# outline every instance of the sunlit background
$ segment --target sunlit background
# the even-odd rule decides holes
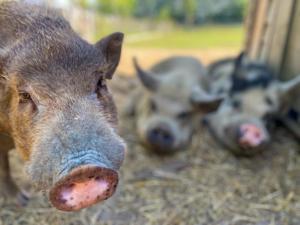
[[[131,75],[133,72],[131,60],[133,56],[137,56],[140,60],[142,65],[148,67],[163,58],[173,55],[191,55],[197,57],[206,64],[216,59],[230,55],[236,55],[241,49],[244,42],[244,20],[247,10],[247,0],[73,0],[27,0],[28,2],[39,3],[45,3],[63,10],[64,14],[71,22],[74,28],[84,37],[93,42],[97,41],[99,38],[112,32],[121,31],[125,33],[125,44],[121,62],[119,69],[120,74]]]

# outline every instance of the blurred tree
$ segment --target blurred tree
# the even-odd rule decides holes
[[[181,0],[175,0],[171,6],[172,10],[171,9],[171,14],[172,18],[179,22],[189,24],[194,23],[196,13],[196,8],[197,0],[185,0],[187,1]]]
[[[246,9],[248,0],[74,0],[81,6],[87,8],[94,8],[103,13],[112,14],[117,14],[125,16],[147,17],[165,19],[171,19],[179,23],[192,24],[197,24],[205,22],[242,22]]]
[[[83,8],[88,8],[90,6],[90,2],[87,0],[75,0],[75,3],[79,5]]]
[[[98,9],[103,12],[106,13],[111,13],[129,16],[130,15],[132,15],[134,10],[135,4],[135,0],[98,0]]]
[[[247,2],[243,0],[234,0],[230,1],[221,7],[216,13],[212,14],[209,16],[209,20],[211,20],[215,22],[232,22],[241,21],[243,18],[245,14]]]

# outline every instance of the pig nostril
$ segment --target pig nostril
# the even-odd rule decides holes
[[[160,137],[162,133],[160,129],[156,128],[157,129],[153,129],[151,132],[152,137],[153,135],[153,138],[159,138]]]
[[[150,131],[148,134],[148,138],[150,143],[157,145],[163,146],[167,146],[172,145],[173,141],[174,141],[174,137],[173,136],[169,130],[165,128],[155,128],[151,130]]]
[[[66,187],[67,189],[71,189],[76,185],[74,183],[71,183],[67,185]]]
[[[204,117],[201,121],[201,124],[204,126],[208,126],[209,125],[209,121],[208,118]]]
[[[162,135],[163,139],[164,139],[168,140],[170,137],[168,134],[164,134]]]
[[[62,204],[64,204],[68,201],[65,199],[59,199],[59,202]]]

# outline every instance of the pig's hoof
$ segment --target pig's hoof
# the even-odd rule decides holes
[[[17,205],[21,207],[24,207],[28,204],[29,200],[29,195],[28,193],[24,191],[20,191],[17,195]]]

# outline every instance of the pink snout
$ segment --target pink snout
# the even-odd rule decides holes
[[[253,124],[243,124],[240,128],[240,135],[239,144],[243,147],[249,148],[250,147],[254,148],[259,146],[265,142],[266,140],[266,136],[264,133],[264,131],[255,125]]]
[[[97,203],[105,200],[112,196],[116,189],[118,182],[118,174],[116,171],[106,168],[94,166],[83,166],[73,170],[66,176],[57,182],[54,187],[50,191],[50,200],[54,207],[60,210],[67,211],[75,211],[84,208],[88,207]]]

